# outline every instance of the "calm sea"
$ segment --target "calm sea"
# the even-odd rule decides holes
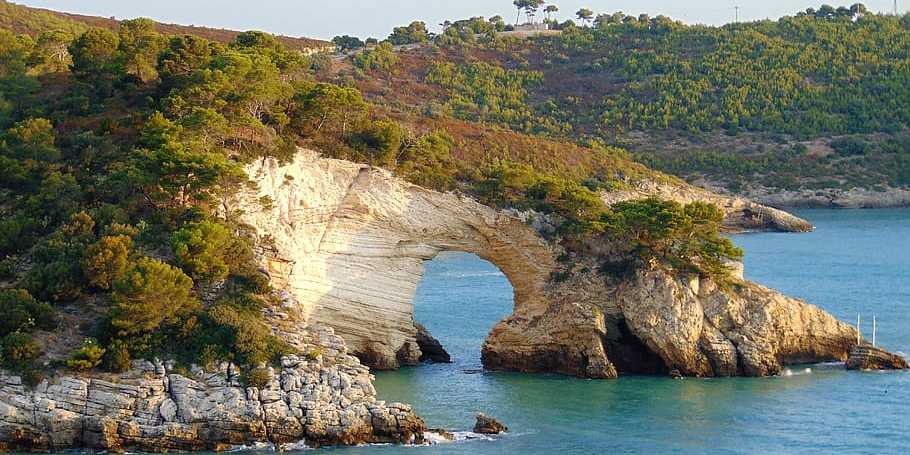
[[[333,453],[430,455],[440,453],[487,454],[577,454],[602,453],[683,454],[910,453],[910,373],[847,372],[839,365],[792,366],[783,376],[770,378],[690,379],[679,381],[650,377],[625,377],[612,381],[588,381],[556,376],[474,372],[480,368],[480,347],[491,326],[511,312],[512,290],[506,279],[494,266],[469,254],[443,254],[429,264],[416,299],[416,317],[438,337],[454,357],[455,364],[430,365],[377,374],[377,388],[381,399],[411,403],[430,425],[455,430],[469,430],[475,412],[481,411],[501,419],[512,432],[492,440],[470,440],[427,447],[374,446],[325,450]],[[734,240],[746,250],[746,276],[750,279],[821,306],[843,320],[854,321],[860,312],[869,338],[873,313],[878,321],[878,342],[894,351],[910,352],[910,210],[846,211],[808,210],[798,212],[818,226],[812,234],[751,234],[736,236]]]

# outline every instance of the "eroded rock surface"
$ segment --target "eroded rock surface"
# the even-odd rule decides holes
[[[242,387],[236,367],[224,363],[217,372],[194,371],[189,377],[177,373],[162,362],[135,361],[133,370],[123,375],[67,376],[43,382],[34,388],[25,387],[17,376],[0,375],[0,449],[8,451],[55,451],[74,448],[97,450],[161,452],[199,450],[225,450],[237,445],[264,443],[280,445],[302,441],[311,446],[384,442],[421,442],[426,425],[407,405],[385,403],[376,399],[368,368],[347,354],[324,348],[318,358],[284,357],[281,369],[270,369],[270,379],[264,388]],[[330,332],[319,335],[331,338]]]
[[[416,338],[418,346],[421,351],[421,356],[419,360],[422,362],[427,361],[437,363],[451,363],[451,356],[444,348],[440,342],[421,324],[416,324],[417,331]]]
[[[607,193],[602,193],[602,197],[608,205],[627,200],[639,199],[650,196],[657,196],[664,199],[673,200],[684,204],[696,201],[705,201],[713,203],[723,210],[726,215],[725,226],[729,231],[749,231],[764,230],[788,232],[811,232],[814,228],[809,222],[784,211],[760,204],[746,198],[717,194],[697,187],[674,185],[646,181],[639,183],[632,189]]]
[[[874,347],[868,344],[862,344],[854,347],[851,351],[848,359],[846,363],[847,368],[853,370],[904,370],[910,368],[906,359],[899,355],[890,353],[880,348]]]
[[[258,232],[260,243],[272,246],[264,252],[265,264],[277,288],[286,289],[294,298],[301,328],[313,323],[333,326],[365,363],[381,369],[416,364],[422,355],[413,318],[413,296],[423,272],[423,263],[445,249],[474,253],[496,265],[514,286],[514,313],[496,325],[483,345],[482,358],[486,368],[532,372],[555,372],[589,378],[611,378],[625,372],[667,374],[673,369],[691,376],[765,375],[777,373],[784,364],[846,359],[857,338],[854,330],[816,307],[743,280],[723,289],[704,279],[678,277],[667,271],[653,270],[625,280],[609,279],[596,272],[598,264],[579,264],[562,280],[551,279],[565,266],[556,259],[565,251],[544,238],[550,223],[538,214],[494,210],[462,195],[437,193],[406,183],[383,170],[339,160],[326,159],[313,152],[302,151],[288,164],[263,159],[247,170],[260,187],[237,202],[246,213],[246,220]],[[644,184],[633,190],[602,195],[607,203],[654,195],[685,202],[704,199],[718,204],[727,212],[730,229],[812,230],[809,224],[789,214],[741,199],[728,198],[691,187],[672,188],[661,184]]]
[[[481,413],[477,414],[475,424],[473,428],[473,433],[484,434],[498,434],[509,431],[507,427],[494,418]]]

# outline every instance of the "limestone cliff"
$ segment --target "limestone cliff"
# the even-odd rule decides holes
[[[135,360],[133,371],[120,375],[66,376],[45,381],[33,388],[24,386],[19,377],[0,374],[0,451],[57,451],[76,448],[96,450],[161,452],[199,450],[225,450],[234,446],[267,443],[280,446],[301,442],[310,446],[380,442],[421,442],[426,427],[407,405],[377,401],[368,368],[344,352],[344,343],[328,330],[315,330],[314,334],[321,344],[320,354],[309,357],[287,356],[282,359],[282,369],[270,371],[270,378],[264,388],[242,387],[236,367],[225,363],[215,372],[196,371],[180,374],[168,364]]]
[[[319,323],[333,327],[365,363],[382,369],[417,363],[421,355],[416,336],[412,300],[423,271],[423,263],[445,249],[474,253],[499,267],[514,287],[514,313],[494,327],[483,348],[484,366],[495,369],[558,372],[585,377],[608,378],[626,372],[666,372],[674,369],[688,375],[773,375],[786,363],[845,360],[856,339],[856,331],[817,308],[745,281],[723,289],[699,279],[684,279],[657,268],[627,280],[608,279],[594,272],[598,265],[589,264],[559,284],[551,280],[563,250],[537,233],[537,216],[496,210],[461,195],[436,193],[399,180],[386,171],[344,161],[326,159],[313,152],[301,151],[290,164],[263,159],[247,169],[259,186],[235,202],[246,212],[246,220],[270,248],[265,254],[265,265],[277,287],[286,289],[295,298],[300,327]],[[793,216],[744,201],[705,196],[708,200],[724,202],[732,227],[806,230],[812,227]],[[688,189],[673,194],[674,200],[693,200],[710,193]],[[625,200],[640,193],[604,194],[607,201]],[[665,196],[666,187],[637,190]]]

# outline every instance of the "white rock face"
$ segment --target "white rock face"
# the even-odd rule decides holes
[[[416,363],[420,355],[413,318],[413,297],[423,272],[423,263],[444,250],[472,252],[498,266],[508,277],[515,291],[515,313],[528,316],[542,313],[549,306],[542,290],[555,266],[553,249],[520,219],[495,210],[464,197],[430,191],[395,178],[387,171],[349,162],[323,158],[310,151],[300,151],[293,162],[282,165],[273,160],[260,161],[246,169],[259,190],[245,195],[237,204],[246,212],[245,221],[256,229],[261,243],[274,246],[265,253],[268,271],[276,288],[287,290],[297,302],[295,310],[302,324],[326,324],[347,340],[348,346],[375,367],[389,368]],[[264,208],[259,200],[265,196],[273,202]]]
[[[19,377],[0,373],[0,449],[7,451],[56,451],[74,448],[117,451],[133,450],[157,452],[200,450],[225,450],[234,446],[267,443],[278,445],[303,441],[308,445],[373,443],[378,442],[413,442],[421,439],[426,426],[407,405],[386,403],[377,400],[368,369],[355,358],[326,346],[321,348],[326,354],[313,358],[285,356],[280,370],[269,369],[269,379],[262,389],[241,386],[239,371],[233,365],[223,364],[218,371],[209,373],[197,368],[190,377],[179,374],[162,362],[134,361],[134,369],[122,375],[66,376],[46,380],[34,388],[24,386]],[[334,346],[344,345],[328,329],[314,334]]]
[[[561,248],[546,241],[534,227],[539,219],[525,219],[481,205],[469,198],[427,190],[399,180],[386,171],[344,161],[323,158],[314,152],[301,151],[290,164],[263,159],[246,169],[259,188],[235,201],[263,244],[273,245],[263,256],[275,286],[290,293],[287,323],[303,328],[311,324],[331,325],[366,364],[386,369],[419,361],[413,317],[413,297],[426,261],[445,249],[474,253],[499,267],[514,287],[514,313],[494,327],[481,353],[486,368],[525,371],[547,371],[594,378],[614,377],[624,369],[638,370],[641,364],[649,364],[647,372],[673,368],[690,375],[773,374],[781,364],[792,361],[845,359],[856,333],[817,308],[745,282],[741,287],[719,290],[709,282],[687,281],[665,274],[643,276],[617,284],[594,272],[599,264],[592,263],[558,283],[551,280]],[[802,230],[812,227],[795,217],[739,199],[725,198],[688,187],[673,190],[661,185],[645,185],[636,190],[602,195],[608,202],[655,195],[686,202],[702,199],[723,204],[732,227]]]

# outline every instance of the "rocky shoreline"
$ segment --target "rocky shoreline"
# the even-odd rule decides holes
[[[369,370],[354,357],[327,347],[321,355],[283,357],[280,368],[270,368],[268,383],[262,388],[242,386],[237,368],[225,362],[213,373],[197,368],[186,374],[167,362],[134,361],[133,370],[120,375],[64,376],[46,380],[34,387],[27,387],[18,376],[0,373],[0,450],[15,452],[44,452],[74,449],[121,452],[219,451],[265,443],[280,449],[287,444],[304,444],[310,447],[372,443],[422,443],[427,426],[408,405],[377,400]],[[343,342],[328,330],[321,334],[336,346],[343,346]]]
[[[856,209],[891,208],[910,208],[910,188],[885,188],[880,190],[859,188],[855,188],[847,190],[839,189],[829,189],[786,191],[771,190],[762,188],[745,191],[743,196],[769,206],[787,208],[833,208]]]

